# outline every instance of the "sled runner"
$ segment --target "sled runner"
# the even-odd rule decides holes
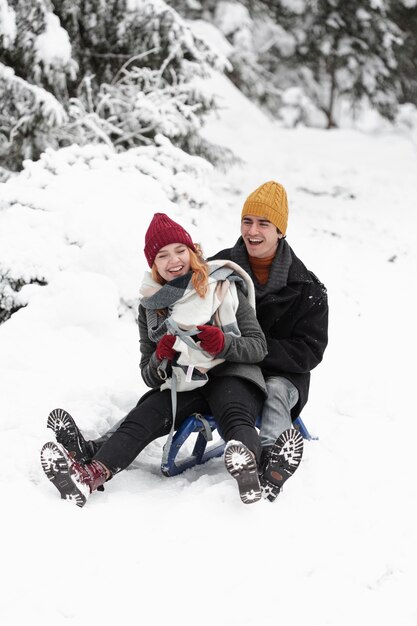
[[[172,440],[167,459],[161,463],[161,471],[166,476],[175,476],[196,465],[202,464],[213,458],[219,457],[223,455],[226,443],[220,438],[214,442],[213,435],[217,429],[217,425],[212,416],[205,416],[198,414],[194,414],[187,418],[174,435]],[[197,433],[197,437],[191,455],[181,459],[177,459],[178,454],[185,443],[192,433]],[[292,423],[305,440],[315,440],[319,437],[312,436],[309,432],[300,416]],[[257,428],[261,424],[257,422]],[[212,441],[211,445],[206,445]]]

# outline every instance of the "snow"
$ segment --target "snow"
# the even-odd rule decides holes
[[[294,13],[301,15],[306,9],[306,0],[282,0],[282,6],[288,10],[290,10]]]
[[[250,15],[248,9],[237,2],[231,2],[226,1],[222,2],[219,2],[215,12],[215,21],[217,26],[225,36],[231,35],[244,28],[248,28],[251,21]]]
[[[45,29],[35,40],[35,47],[38,60],[43,62],[45,66],[64,66],[71,61],[71,45],[67,31],[61,27],[60,22],[58,17],[52,13],[48,13],[45,17],[46,22]]]
[[[0,326],[0,390],[2,405],[0,448],[3,538],[1,623],[11,626],[22,623],[65,625],[130,623],[275,626],[279,624],[349,626],[353,623],[412,626],[417,618],[414,596],[417,556],[413,443],[417,430],[411,395],[415,380],[414,286],[417,273],[416,233],[417,147],[404,132],[389,128],[354,130],[284,129],[269,120],[225,79],[213,76],[213,87],[220,94],[223,107],[204,130],[206,137],[233,149],[244,160],[225,174],[190,158],[183,164],[171,145],[116,155],[107,147],[68,148],[58,152],[48,151],[39,163],[27,163],[24,172],[0,185],[0,268],[30,278],[45,278],[47,285],[28,284],[17,295],[26,305]],[[94,493],[82,510],[61,500],[39,464],[40,447],[51,438],[45,418],[56,406],[69,410],[88,437],[96,437],[125,414],[146,390],[138,372],[139,350],[134,311],[143,271],[147,269],[143,254],[144,233],[154,212],[163,211],[189,229],[208,255],[234,243],[238,235],[242,201],[258,185],[273,178],[285,184],[290,204],[288,242],[328,288],[330,308],[330,341],[323,363],[313,372],[310,399],[302,418],[319,440],[305,444],[304,460],[275,503],[241,504],[235,483],[219,458],[172,479],[161,476],[162,439],[150,444],[130,469],[108,483],[104,493]]]
[[[233,52],[233,46],[228,41],[221,31],[215,26],[204,20],[188,20],[187,24],[190,28],[195,36],[205,41],[207,45],[212,46],[216,51],[218,55],[222,55],[222,61],[225,67],[229,67],[227,59]]]
[[[14,9],[8,5],[7,0],[0,0],[0,35],[2,38],[2,44],[5,49],[10,48],[13,44],[16,38],[17,31],[16,30],[16,15]]]

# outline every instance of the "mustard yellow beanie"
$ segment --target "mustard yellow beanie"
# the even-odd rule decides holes
[[[281,233],[286,234],[288,219],[288,206],[287,195],[284,187],[280,184],[274,181],[269,181],[260,186],[248,196],[243,206],[241,217],[242,219],[247,215],[253,215],[259,217],[263,217],[267,219],[279,229]]]

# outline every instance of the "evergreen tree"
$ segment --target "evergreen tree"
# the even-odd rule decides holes
[[[297,57],[307,70],[304,74],[304,80],[310,94],[314,96],[328,119],[328,127],[335,126],[334,111],[337,98],[344,97],[349,99],[353,105],[361,101],[365,96],[383,115],[392,119],[396,111],[398,87],[396,76],[397,63],[394,52],[394,44],[401,42],[399,30],[388,17],[386,3],[360,0],[347,2],[339,0],[307,0],[303,36],[297,38]]]
[[[372,0],[299,0],[295,3],[288,0],[277,0],[267,3],[257,0],[256,6],[267,4],[269,10],[295,42],[294,55],[284,56],[276,45],[268,49],[266,58],[260,60],[273,74],[278,67],[281,76],[283,64],[292,72],[292,79],[296,78],[296,84],[301,85],[307,94],[325,114],[329,128],[336,126],[335,107],[340,98],[348,99],[354,106],[365,97],[384,115],[392,119],[396,109],[398,89],[396,74],[397,64],[394,47],[401,45],[400,31],[388,15],[388,4],[383,0],[376,2]]]
[[[58,147],[57,134],[62,125],[66,123],[68,118],[64,108],[50,92],[15,75],[13,69],[0,63],[0,91],[1,95],[0,122],[0,165],[4,163],[10,167],[19,163],[26,158],[37,159],[47,146]]]
[[[391,120],[396,112],[399,90],[397,59],[402,43],[401,33],[389,12],[388,0],[298,0],[242,0],[241,2],[225,1],[216,2],[212,12],[212,19],[234,47],[230,59],[233,66],[230,77],[241,90],[277,117],[281,115],[288,100],[293,99],[299,110],[299,120],[311,119],[310,110],[319,112],[329,128],[337,124],[337,104],[342,99],[350,101],[353,108],[365,99]],[[413,67],[410,62],[407,72],[408,77],[413,73]],[[406,4],[415,3],[415,0],[401,0]],[[415,36],[409,43],[410,50],[415,41]]]
[[[48,0],[0,0],[0,33],[4,29],[6,35],[0,37],[0,62],[12,67],[16,75],[33,84],[42,87],[50,92],[57,98],[63,100],[68,96],[67,80],[76,78],[77,66],[71,55],[71,47],[67,33],[61,26],[57,17],[52,11],[52,3]]]
[[[0,119],[0,163],[17,168],[25,157],[37,158],[46,145],[67,145],[73,142],[105,141],[120,149],[151,142],[157,133],[165,133],[178,145],[186,149],[204,151],[214,160],[222,155],[197,138],[205,114],[216,106],[213,98],[203,93],[195,79],[205,76],[210,66],[221,68],[220,58],[206,43],[195,37],[183,19],[162,0],[0,0],[0,60],[2,64],[0,106],[6,112]],[[18,101],[24,92],[28,96]],[[45,91],[35,90],[34,85]]]
[[[204,65],[217,63],[217,55],[202,41],[195,38],[183,20],[173,8],[161,0],[108,0],[104,3],[100,0],[52,0],[54,10],[70,37],[81,76],[93,74],[97,84],[112,81],[120,68],[129,60],[136,66],[162,70],[161,74],[169,80],[173,71],[178,77],[193,74],[204,75]]]
[[[397,25],[401,29],[402,45],[396,47],[396,56],[398,64],[398,68],[397,72],[400,89],[399,98],[400,103],[412,103],[417,106],[417,0],[400,0],[396,2],[391,2],[389,13],[390,17]]]
[[[58,18],[52,14],[49,0],[0,0],[0,164],[5,164],[11,167],[18,165],[25,158],[38,158],[39,154],[49,145],[55,145],[54,132],[68,118],[61,103],[67,95],[67,80],[76,74],[76,65],[72,57],[67,34],[59,26]],[[53,38],[56,43],[54,51],[47,45],[48,38]]]
[[[205,18],[210,20],[222,33],[233,47],[229,57],[231,67],[226,70],[226,74],[239,89],[248,97],[270,111],[276,110],[280,102],[280,92],[271,76],[268,68],[263,62],[259,48],[262,44],[263,33],[269,26],[272,30],[274,26],[273,20],[268,20],[265,8],[259,12],[249,12],[250,3],[244,2],[217,1],[211,3],[210,12],[205,4]]]

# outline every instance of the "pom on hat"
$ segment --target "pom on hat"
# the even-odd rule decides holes
[[[284,187],[280,184],[274,181],[270,181],[263,184],[250,194],[246,200],[243,207],[241,216],[242,220],[246,215],[252,215],[266,218],[279,229],[280,233],[286,234],[288,219],[288,206],[287,195]]]
[[[188,232],[181,226],[163,213],[155,213],[145,235],[145,242],[144,253],[150,267],[152,267],[156,256],[161,248],[172,243],[181,243],[189,247],[195,252],[196,249]]]

